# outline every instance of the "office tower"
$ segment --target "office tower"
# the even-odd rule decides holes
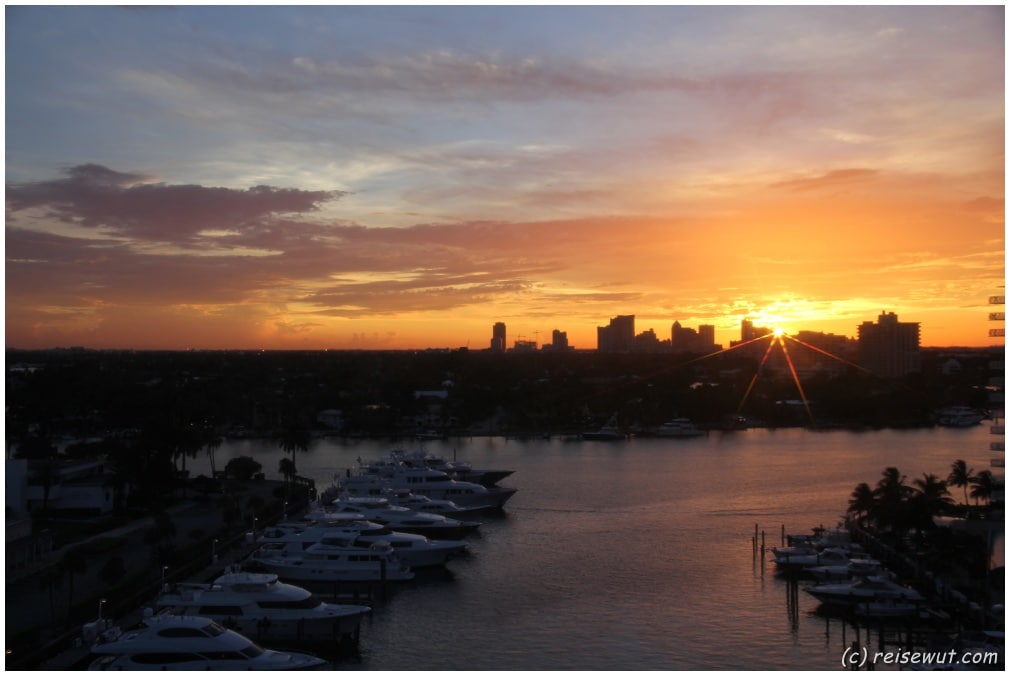
[[[631,352],[635,337],[634,327],[635,315],[625,315],[612,318],[608,326],[604,327],[598,327],[598,351],[607,352]]]
[[[555,329],[552,333],[551,349],[557,351],[564,351],[569,349],[567,334],[568,333]]]
[[[678,352],[703,353],[715,350],[715,327],[711,325],[700,325],[698,330],[682,327],[678,320],[672,325],[671,342],[673,351]]]
[[[879,314],[877,323],[863,322],[858,329],[858,344],[859,362],[862,367],[880,376],[887,377],[898,377],[921,371],[921,360],[919,348],[920,334],[920,323],[899,322],[897,316],[892,312]]]
[[[756,327],[750,319],[744,319],[741,323],[741,341],[744,342],[752,340],[768,334],[772,333],[771,329],[763,327]]]
[[[506,325],[502,322],[498,322],[493,325],[493,333],[490,348],[492,352],[505,352],[506,348]]]

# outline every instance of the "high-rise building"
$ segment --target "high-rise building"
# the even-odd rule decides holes
[[[491,341],[490,350],[494,352],[506,352],[506,325],[502,322],[498,322],[493,325],[493,333]]]
[[[550,344],[550,349],[554,351],[565,351],[569,350],[569,346],[567,333],[556,329],[552,333],[552,341]]]
[[[741,323],[741,341],[744,342],[752,340],[773,333],[772,329],[764,327],[756,327],[750,319],[744,319]]]
[[[608,326],[604,327],[598,327],[598,351],[605,352],[630,352],[634,344],[635,336],[634,326],[635,320],[635,315],[625,315],[612,318]]]
[[[700,325],[698,330],[682,327],[679,321],[674,321],[671,332],[671,343],[673,351],[678,352],[704,353],[711,352],[717,349],[715,343],[715,327],[711,325]]]
[[[892,312],[879,314],[877,323],[863,322],[858,329],[858,349],[860,366],[880,376],[887,377],[898,377],[921,371],[920,338],[920,323],[899,322],[897,315]]]

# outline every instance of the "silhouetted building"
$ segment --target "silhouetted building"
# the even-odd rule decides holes
[[[506,348],[506,325],[502,322],[498,322],[493,325],[493,333],[491,341],[490,350],[494,352],[505,352]]]
[[[741,323],[741,341],[744,342],[751,340],[773,333],[773,330],[765,327],[755,327],[750,319],[744,319]]]
[[[682,327],[679,321],[674,321],[671,332],[671,344],[674,352],[707,353],[717,350],[714,338],[716,328],[712,325],[701,325],[698,330]]]
[[[899,322],[897,315],[891,312],[879,314],[877,323],[863,322],[858,329],[858,344],[859,364],[864,368],[880,376],[887,377],[898,377],[921,371],[920,338],[920,323]]]
[[[546,344],[541,348],[545,351],[566,351],[571,349],[568,342],[567,333],[556,329],[552,333],[552,340],[550,344]]]
[[[661,344],[652,328],[634,337],[633,351],[645,353],[653,353],[661,351]]]
[[[788,350],[798,375],[805,376],[818,374],[832,376],[843,375],[858,360],[858,343],[853,339],[835,334],[803,330],[791,336],[797,342],[787,341]]]
[[[598,327],[597,331],[598,337],[598,351],[605,352],[630,352],[634,344],[635,336],[634,325],[635,315],[625,315],[612,318],[608,326],[604,327]]]

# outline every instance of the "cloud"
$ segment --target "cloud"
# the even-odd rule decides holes
[[[43,210],[62,220],[117,236],[149,241],[199,245],[201,232],[227,230],[261,232],[270,228],[271,220],[282,214],[304,214],[316,211],[322,203],[337,199],[345,193],[338,191],[308,191],[257,186],[244,190],[194,185],[172,185],[151,182],[151,177],[120,172],[95,164],[85,164],[66,169],[66,178],[7,185],[6,204],[8,212],[15,213],[35,208]]]
[[[854,168],[835,170],[817,176],[783,181],[773,184],[772,187],[801,191],[814,190],[825,188],[832,188],[840,184],[845,184],[876,176],[878,171],[870,169]]]

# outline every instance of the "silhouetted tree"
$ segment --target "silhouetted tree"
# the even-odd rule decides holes
[[[968,486],[973,482],[973,469],[969,468],[963,459],[958,459],[952,463],[950,472],[947,479],[949,485],[964,488],[964,504],[968,505]]]
[[[990,470],[981,470],[972,480],[972,487],[970,494],[975,500],[977,506],[980,499],[987,501],[991,501],[994,488],[994,476]]]
[[[239,456],[228,461],[225,467],[225,473],[229,476],[241,481],[249,481],[257,473],[262,469],[262,465],[251,457],[247,456]]]
[[[55,590],[61,588],[64,575],[63,567],[58,563],[44,569],[39,580],[39,588],[48,592],[51,622],[55,625],[56,621],[55,596]]]
[[[74,582],[75,576],[86,572],[87,568],[87,560],[85,554],[78,548],[74,547],[66,550],[60,561],[59,566],[68,578],[68,617],[70,614],[73,606],[74,588]]]
[[[211,429],[207,429],[203,437],[203,446],[206,451],[211,467],[211,478],[217,475],[215,458],[217,449],[221,446],[223,440]]]
[[[851,494],[849,502],[848,512],[853,513],[860,524],[873,512],[876,506],[876,499],[873,491],[868,484],[864,482],[857,485]]]
[[[296,473],[294,462],[291,458],[284,457],[279,460],[278,465],[278,470],[284,478],[285,482],[290,482],[292,478]]]
[[[906,518],[906,501],[912,489],[904,483],[905,478],[896,467],[889,467],[884,470],[882,478],[880,479],[874,492],[876,503],[873,516],[876,523],[885,529],[898,530],[903,526]]]
[[[296,462],[296,453],[299,451],[307,451],[309,447],[310,437],[308,430],[296,417],[293,416],[288,418],[283,427],[278,441],[281,448],[284,452],[290,454],[292,465],[297,473]]]
[[[946,482],[931,474],[924,473],[923,477],[913,480],[914,493],[908,499],[914,526],[919,530],[927,530],[934,527],[933,518],[945,512],[952,504]]]

